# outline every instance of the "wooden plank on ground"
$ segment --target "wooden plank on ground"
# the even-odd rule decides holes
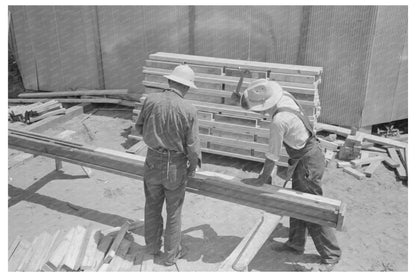
[[[372,162],[371,163],[364,171],[364,174],[368,177],[372,177],[373,174],[376,169],[380,166],[381,162],[381,160],[377,160]]]
[[[99,229],[97,228],[92,230],[88,239],[84,257],[81,263],[80,268],[85,271],[90,270],[93,266],[94,257],[97,250],[98,245],[102,237],[102,235]]]
[[[51,272],[56,270],[57,269],[53,267],[48,264],[49,259],[51,258],[55,251],[60,245],[61,243],[64,239],[67,233],[66,232],[62,230],[58,230],[54,235],[53,242],[47,252],[44,258],[44,260],[40,266],[41,271],[47,272]]]
[[[106,95],[123,95],[128,93],[128,89],[114,89],[110,90],[86,90],[72,91],[50,92],[45,92],[27,93],[23,93],[19,94],[19,97],[26,98],[34,97],[38,98],[51,97],[58,97],[79,96],[83,96],[88,95],[90,96],[97,95],[101,96]]]
[[[32,243],[29,247],[24,254],[23,258],[20,263],[17,267],[16,271],[25,271],[26,267],[28,264],[33,254],[33,241]],[[36,237],[34,242],[36,242]]]
[[[119,271],[120,267],[121,267],[129,249],[132,243],[130,240],[126,239],[122,239],[120,243],[116,253],[109,263],[109,265],[107,269],[107,271],[115,271],[115,272]],[[114,240],[115,241],[117,238]]]
[[[40,258],[37,265],[36,266],[36,271],[41,271],[43,266],[47,261],[52,250],[54,246],[56,241],[59,237],[62,231],[58,230],[51,236],[51,238],[44,248],[41,254],[40,253]]]
[[[85,234],[81,243],[80,251],[73,270],[79,270],[84,259],[87,249],[89,240],[90,240],[92,232],[96,232],[95,231],[90,223],[86,229],[86,230]]]
[[[76,266],[80,253],[82,246],[83,241],[84,243],[84,238],[86,234],[87,229],[81,226],[77,226],[75,232],[68,249],[67,254],[64,259],[62,265],[63,268],[68,271],[72,271],[76,270],[75,266]]]
[[[345,167],[344,166],[343,171],[351,175],[360,180],[365,178],[365,175],[359,171],[350,167]]]
[[[363,165],[369,164],[375,161],[380,161],[384,159],[384,157],[380,156],[374,156],[372,157],[364,158],[352,160],[351,163],[353,168],[356,168]]]
[[[51,116],[63,114],[65,114],[66,110],[65,108],[61,108],[61,109],[56,110],[45,113],[39,116],[33,117],[30,118],[30,122],[35,122]]]
[[[399,164],[399,167],[395,168],[396,173],[398,178],[401,180],[406,180],[407,178],[407,174],[405,169],[401,162],[401,161],[395,148],[388,148],[387,150],[389,155],[391,158],[393,160]]]
[[[252,228],[226,259],[221,263],[218,269],[218,271],[233,271],[232,267],[235,262],[239,257],[242,252],[249,241],[251,237],[253,237],[256,231],[257,230],[258,230],[261,225],[263,221],[263,218],[260,218]]]
[[[66,234],[62,241],[61,240],[59,244],[53,252],[51,256],[49,258],[46,264],[50,268],[54,271],[57,271],[60,267],[62,263],[63,262],[75,233],[76,228],[71,228]]]
[[[19,244],[10,258],[8,262],[8,271],[11,272],[17,271],[18,268],[24,258],[26,254],[30,249],[31,247],[31,243],[25,239],[22,239]]]
[[[52,240],[52,235],[46,232],[44,232],[36,238],[38,239],[32,243],[33,253],[33,254],[27,265],[25,269],[25,271],[33,272],[38,270],[39,263],[40,263],[43,256],[44,249],[45,250],[50,244],[51,238]]]
[[[108,250],[114,238],[113,236],[104,236],[100,241],[98,245],[97,250],[93,259],[91,270],[92,271],[98,271],[98,269],[102,266],[104,257]]]
[[[113,259],[116,254],[117,250],[119,247],[130,225],[130,222],[126,221],[121,227],[120,230],[114,240],[107,254],[104,259],[104,263],[108,263]]]
[[[337,168],[351,167],[351,163],[346,161],[337,161]]]
[[[236,260],[233,265],[233,269],[237,271],[247,271],[249,264],[263,245],[268,238],[275,229],[282,217],[274,214],[265,213],[263,216],[263,220],[260,226],[256,230],[254,234],[250,238],[246,244]]]
[[[11,257],[17,248],[22,239],[22,236],[20,235],[18,235],[15,239],[10,246],[8,250],[8,259],[9,261]]]

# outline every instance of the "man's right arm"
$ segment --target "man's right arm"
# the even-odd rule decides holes
[[[202,158],[200,146],[200,142],[198,134],[199,130],[198,122],[196,114],[196,110],[195,112],[191,113],[190,124],[187,133],[185,137],[186,141],[186,150],[188,159],[190,164],[188,168],[188,176],[194,176],[197,166],[201,167],[201,162]]]

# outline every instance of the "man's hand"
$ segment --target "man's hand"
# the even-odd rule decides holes
[[[195,175],[196,170],[196,166],[189,166],[187,169],[187,176],[190,177],[194,177]]]

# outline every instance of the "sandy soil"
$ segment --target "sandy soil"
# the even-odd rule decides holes
[[[89,179],[80,166],[64,163],[62,172],[56,172],[54,161],[43,157],[36,157],[9,169],[9,186],[8,231],[9,245],[18,234],[31,241],[43,231],[53,232],[58,229],[68,229],[79,224],[86,226],[90,224],[104,229],[113,226],[120,226],[128,219],[143,219],[144,197],[142,182],[135,180],[95,170]],[[408,189],[406,184],[396,180],[395,173],[382,165],[376,171],[373,177],[360,181],[336,168],[333,162],[327,167],[324,179],[324,192],[326,196],[347,202],[347,215],[345,231],[336,233],[344,255],[334,271],[408,271]],[[223,260],[229,255],[261,215],[262,211],[187,192],[183,211],[183,244],[189,249],[189,253],[180,264],[180,271],[215,271]],[[115,111],[98,111],[91,116],[81,115],[43,133],[54,136],[66,130],[74,131],[67,139],[77,142],[123,151],[135,143],[127,139],[131,124],[131,112]],[[305,255],[297,256],[273,251],[269,247],[274,243],[283,243],[288,237],[288,218],[284,218],[249,266],[249,271],[309,271],[320,261],[312,241],[308,239]],[[261,168],[261,164],[210,155],[203,155],[203,169],[243,177],[255,177]],[[138,247],[143,247],[143,229],[137,229],[134,235]],[[153,271],[176,271],[175,267],[165,267],[156,263]],[[9,159],[19,154],[19,151],[9,150]]]

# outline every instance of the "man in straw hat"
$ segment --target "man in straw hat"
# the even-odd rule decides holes
[[[185,189],[188,176],[194,176],[197,166],[201,166],[201,157],[200,144],[198,136],[198,126],[196,109],[185,102],[183,98],[190,88],[195,88],[193,71],[188,65],[178,65],[170,75],[163,76],[168,79],[169,88],[160,93],[153,93],[147,96],[135,126],[148,147],[144,171],[144,190],[146,199],[145,208],[145,241],[148,254],[159,255],[162,242],[163,223],[162,210],[165,199],[166,203],[167,220],[164,238],[165,265],[169,266],[174,264],[187,253],[181,245],[181,212],[185,194]]]
[[[292,190],[318,195],[323,195],[321,184],[325,166],[325,159],[308,119],[304,114],[302,108],[291,94],[283,90],[277,82],[260,79],[252,82],[244,92],[241,98],[241,106],[255,112],[271,115],[269,147],[262,173],[251,183],[255,185],[263,185],[271,174],[274,167],[280,156],[283,144],[289,156],[289,162],[285,183],[292,178]],[[295,254],[303,254],[308,231],[312,238],[316,248],[321,257],[320,271],[331,271],[340,258],[341,251],[332,228],[308,222],[294,218],[290,218],[289,240],[282,245],[275,245],[271,248],[277,251],[288,251]]]

